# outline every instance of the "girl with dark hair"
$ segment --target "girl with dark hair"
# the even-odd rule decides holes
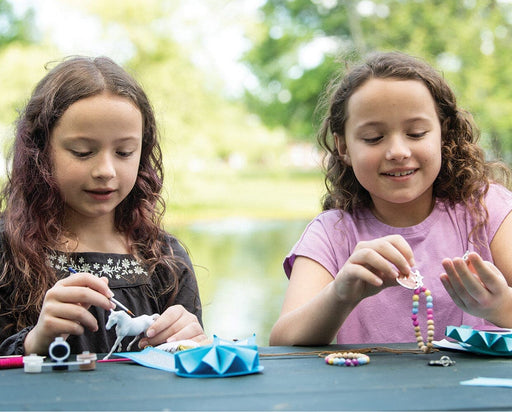
[[[512,256],[508,251],[512,230],[512,195],[506,187],[511,173],[502,163],[485,161],[483,150],[477,145],[478,133],[469,114],[457,107],[455,96],[441,75],[426,62],[398,52],[374,53],[331,84],[326,99],[327,110],[317,138],[326,153],[326,195],[323,202],[324,211],[311,222],[283,263],[289,282],[281,314],[272,330],[270,341],[273,345],[326,345],[336,338],[338,343],[422,342],[411,324],[411,291],[399,286],[418,270],[431,292],[436,308],[435,339],[442,339],[447,325],[481,326],[491,324],[508,328],[512,326]],[[425,322],[433,332],[433,320],[423,310],[417,315],[418,323]]]
[[[154,345],[173,340],[190,339],[201,341],[206,339],[202,326],[201,307],[196,279],[188,254],[175,238],[166,233],[160,225],[165,206],[161,194],[163,174],[161,153],[153,110],[143,89],[127,72],[109,58],[72,57],[58,64],[39,82],[18,121],[12,156],[12,167],[1,196],[2,216],[0,223],[0,354],[44,354],[55,337],[66,336],[73,354],[83,351],[107,353],[115,340],[115,332],[104,330],[109,311],[116,306],[108,299],[113,296],[137,315],[161,313],[138,346]],[[78,272],[70,275],[69,268]]]

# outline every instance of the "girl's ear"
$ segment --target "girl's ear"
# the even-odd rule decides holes
[[[341,159],[347,166],[351,166],[351,162],[344,139],[341,137],[336,133],[334,133],[334,138],[335,144]]]

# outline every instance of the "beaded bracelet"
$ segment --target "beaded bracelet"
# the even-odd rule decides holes
[[[342,353],[336,353],[330,354],[325,357],[325,362],[330,365],[339,366],[356,366],[368,364],[370,360],[369,356],[365,354],[354,352],[344,352]]]
[[[412,313],[411,317],[413,324],[417,342],[419,349],[426,353],[433,351],[434,330],[433,307],[433,300],[431,291],[422,286],[414,290],[413,298]],[[426,299],[427,317],[427,344],[425,345],[421,332],[418,319],[419,303],[419,297],[421,293],[424,293]]]

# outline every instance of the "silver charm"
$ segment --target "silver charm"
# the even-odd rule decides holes
[[[396,280],[402,286],[408,289],[414,290],[419,288],[423,286],[423,277],[420,273],[418,269],[411,269],[410,273],[406,275],[400,274]]]
[[[440,366],[445,367],[452,366],[456,364],[456,361],[451,360],[447,355],[443,356],[438,360],[430,360],[428,363],[429,366]]]

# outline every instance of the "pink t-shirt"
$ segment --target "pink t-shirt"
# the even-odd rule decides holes
[[[439,275],[444,272],[441,262],[446,257],[462,257],[467,250],[473,251],[475,246],[468,241],[470,230],[474,225],[469,213],[461,203],[452,208],[445,202],[437,201],[432,212],[424,221],[417,225],[403,228],[389,226],[376,219],[368,209],[352,214],[344,213],[341,220],[339,210],[330,210],[322,213],[309,223],[301,237],[284,261],[285,274],[289,277],[296,256],[304,256],[316,261],[324,267],[335,277],[353,251],[358,241],[369,240],[392,234],[398,234],[404,237],[412,248],[417,267],[424,278],[424,285],[432,292],[434,307],[435,339],[439,340],[445,338],[445,328],[449,325],[462,325],[479,326],[489,324],[484,320],[465,313],[454,304],[439,279]],[[341,344],[372,343],[416,342],[415,335],[410,317],[412,305],[412,291],[399,286],[386,288],[376,295],[364,299],[350,314],[338,332],[336,341]],[[489,220],[482,234],[486,248],[478,251],[484,260],[493,261],[489,246],[500,225],[512,209],[512,193],[500,185],[491,185],[486,198],[486,203],[489,213]],[[426,312],[423,298],[420,302],[419,320],[424,338],[426,340]]]

